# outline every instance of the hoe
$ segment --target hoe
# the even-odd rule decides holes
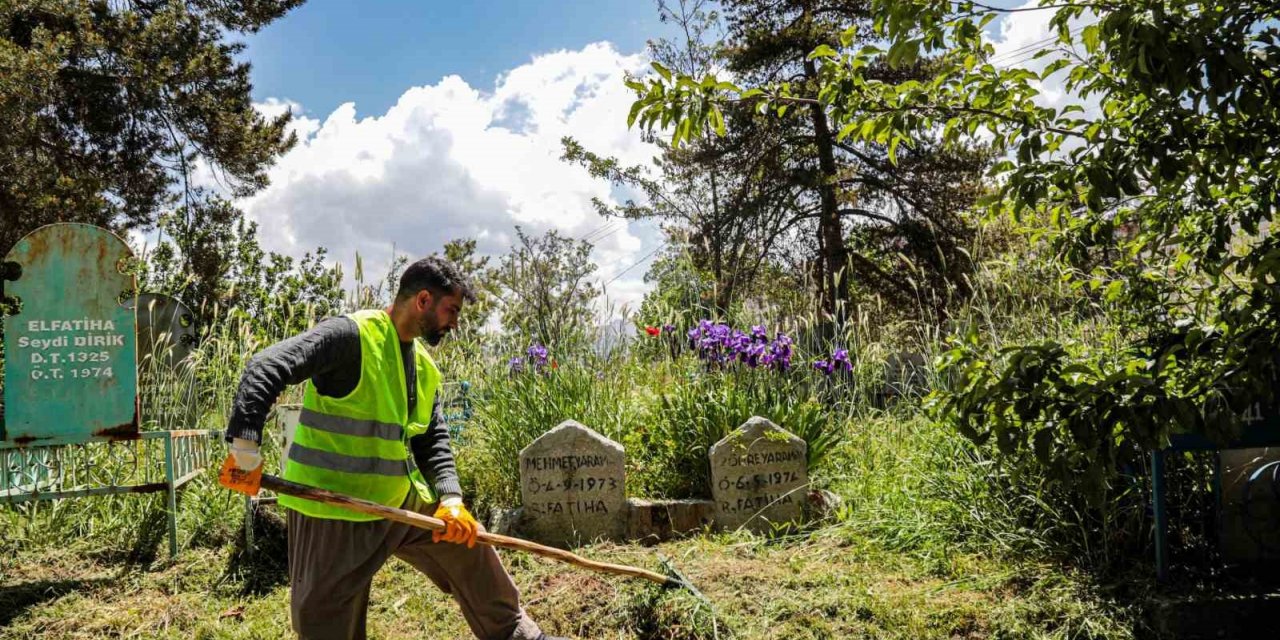
[[[445,531],[446,525],[442,520],[407,510],[386,506],[369,501],[285,480],[262,472],[261,467],[251,473],[237,469],[229,458],[220,471],[219,481],[225,487],[251,496],[256,495],[262,487],[277,493],[324,503],[433,531]],[[593,561],[564,550],[513,537],[480,531],[475,538],[477,542],[501,548],[528,552],[598,572],[644,579],[667,588],[686,589],[711,610],[710,602],[675,567],[668,559],[662,559],[667,575],[636,567]]]

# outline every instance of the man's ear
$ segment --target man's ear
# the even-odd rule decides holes
[[[416,300],[419,310],[424,311],[430,308],[433,302],[431,292],[427,289],[423,289],[416,295]]]

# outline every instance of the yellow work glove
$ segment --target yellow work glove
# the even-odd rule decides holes
[[[459,498],[451,496],[441,500],[440,504],[433,516],[445,522],[446,531],[433,531],[432,535],[433,543],[443,541],[461,544],[465,543],[469,549],[474,547],[480,526]]]

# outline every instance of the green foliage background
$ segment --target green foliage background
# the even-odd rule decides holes
[[[1270,233],[1280,199],[1275,147],[1280,137],[1280,8],[1258,0],[1230,5],[1162,0],[1047,3],[1058,45],[1078,50],[1039,73],[996,65],[982,32],[1002,10],[977,3],[923,0],[819,3],[829,17],[816,19],[810,3],[746,0],[729,3],[735,36],[693,52],[747,63],[773,50],[804,77],[794,83],[755,72],[724,82],[699,63],[683,68],[655,63],[652,75],[630,80],[638,97],[629,119],[654,135],[671,135],[657,179],[565,141],[565,156],[599,177],[673,199],[660,206],[601,207],[602,214],[665,220],[670,244],[647,276],[655,288],[631,319],[637,331],[623,344],[607,341],[591,309],[596,297],[589,244],[556,234],[526,236],[491,264],[464,238],[443,248],[481,287],[465,329],[436,351],[448,379],[470,381],[475,412],[454,444],[468,500],[482,513],[519,503],[518,451],[564,419],[575,419],[626,446],[630,496],[679,498],[707,496],[706,450],[745,419],[762,414],[809,443],[812,486],[842,497],[842,506],[804,528],[737,545],[821,539],[902,552],[942,573],[955,570],[956,554],[994,555],[1084,569],[1103,577],[1150,570],[1147,451],[1188,430],[1229,439],[1254,410],[1274,415],[1280,374],[1280,240]],[[105,100],[55,73],[66,51],[111,48],[110,34],[191,35],[199,46],[173,55],[204,61],[221,81],[208,104],[187,92],[195,116],[177,139],[148,138],[108,183],[53,167],[59,156],[35,154],[0,186],[0,203],[45,213],[67,206],[117,230],[158,223],[169,240],[152,249],[140,274],[145,287],[189,298],[205,317],[192,375],[150,372],[151,403],[170,403],[194,383],[193,424],[164,424],[165,406],[144,406],[148,428],[221,427],[247,357],[327,315],[387,303],[405,258],[393,256],[387,276],[371,281],[357,258],[350,292],[322,249],[297,261],[261,251],[254,227],[229,203],[177,186],[177,174],[136,170],[149,159],[189,162],[211,116],[230,117],[235,135],[205,150],[241,180],[244,194],[261,186],[265,164],[287,147],[283,119],[267,122],[246,112],[244,74],[216,35],[219,28],[253,30],[294,3],[170,3],[148,23],[100,11],[102,3],[27,3],[0,7],[0,110],[18,124],[0,133],[1,160],[29,147],[44,132],[100,125],[40,105]],[[127,497],[5,507],[0,553],[17,553],[81,539],[117,554],[154,550],[155,502]],[[924,157],[951,161],[964,187],[946,195],[946,226],[896,219],[891,226],[846,227],[836,206],[870,193],[835,189],[842,180],[889,176],[908,184]],[[795,371],[708,370],[684,345],[684,331],[705,317],[740,327],[761,324],[796,337]],[[788,126],[812,139],[782,148],[786,162],[730,176],[755,212],[802,212],[793,234],[744,222],[735,210],[698,210],[724,183],[715,172],[753,154]],[[206,478],[187,489],[180,522],[186,549],[230,548],[239,533],[241,504]],[[1187,455],[1171,460],[1172,510],[1189,522],[1207,522],[1212,504],[1206,458]],[[1056,74],[1098,108],[1038,104],[1039,83]],[[753,201],[756,188],[785,168],[810,171],[783,200]],[[1190,525],[1175,532],[1176,543],[1208,566],[1213,533]],[[552,360],[544,370],[515,372],[508,363],[535,342],[550,347]],[[850,350],[853,370],[830,378],[808,366],[838,348]],[[872,162],[835,171],[823,157],[832,148],[875,154]],[[915,386],[905,385],[897,366],[907,354],[926,362]],[[878,275],[851,291],[849,259]],[[125,64],[149,52],[128,46],[112,62]],[[162,102],[142,111],[157,119],[176,105]],[[669,324],[675,332],[652,339],[643,329]],[[770,7],[796,19],[787,25],[771,23]],[[720,251],[745,237],[752,253]],[[991,156],[998,160],[982,181],[975,174]]]

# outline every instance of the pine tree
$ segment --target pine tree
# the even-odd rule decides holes
[[[248,64],[236,60],[244,45],[229,41],[230,35],[256,32],[303,0],[112,0],[13,0],[0,4],[0,120],[6,124],[0,128],[0,255],[37,226],[60,221],[87,222],[120,231],[153,226],[161,212],[198,199],[188,180],[197,161],[208,163],[236,196],[247,195],[267,185],[266,168],[296,141],[286,130],[290,114],[268,119],[252,107]]]

